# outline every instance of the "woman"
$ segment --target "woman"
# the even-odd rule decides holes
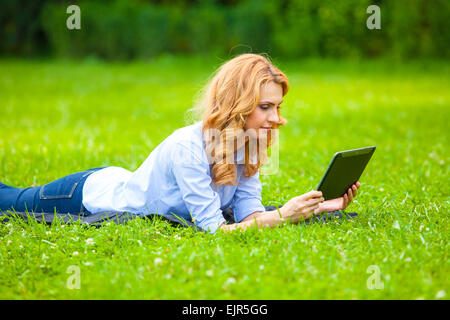
[[[201,229],[215,234],[219,229],[229,231],[239,228],[245,229],[254,225],[271,227],[285,222],[294,223],[310,218],[314,214],[345,209],[357,194],[359,182],[352,186],[342,198],[325,201],[320,191],[312,191],[293,198],[277,210],[266,211],[261,202],[261,184],[259,180],[259,168],[267,158],[267,148],[271,146],[273,138],[279,127],[287,122],[280,114],[280,105],[289,88],[287,77],[266,58],[255,54],[242,54],[227,62],[220,67],[209,82],[199,106],[203,114],[202,121],[177,130],[156,147],[140,167],[134,173],[119,167],[101,167],[73,174],[42,186],[22,189],[0,184],[0,210],[51,212],[88,215],[106,211],[142,214],[155,213],[163,215],[171,214],[179,218],[192,221]],[[236,223],[227,225],[221,211],[231,206]]]

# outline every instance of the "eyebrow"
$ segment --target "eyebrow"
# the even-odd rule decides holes
[[[267,103],[272,105],[276,105],[272,102],[268,101],[261,101],[260,104]],[[283,100],[281,100],[281,102],[279,104],[283,103]]]

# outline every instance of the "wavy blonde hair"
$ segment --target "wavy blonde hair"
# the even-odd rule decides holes
[[[242,142],[242,135],[247,117],[254,111],[259,102],[261,86],[271,81],[281,85],[283,90],[283,96],[287,94],[289,85],[286,75],[273,65],[266,57],[256,54],[242,54],[226,62],[213,73],[212,77],[202,91],[202,95],[196,109],[202,113],[203,126],[202,131],[204,132],[209,129],[214,129],[220,131],[221,137],[215,144],[206,145],[207,155],[211,154],[216,159],[226,159],[227,153],[234,152],[243,145],[236,145],[236,140]],[[236,185],[236,165],[219,161],[212,161],[212,178],[216,185]],[[267,158],[267,150],[272,144],[271,135],[267,135],[266,150],[259,150],[256,164],[249,163],[249,140],[245,137],[245,168],[243,172],[245,178],[254,175],[264,163]],[[287,120],[280,116],[280,109],[277,109],[279,121],[271,127],[276,130],[281,126],[286,124]],[[234,142],[234,150],[229,150],[225,141],[231,135]],[[260,145],[258,141],[258,149]]]

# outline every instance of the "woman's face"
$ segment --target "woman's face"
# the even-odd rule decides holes
[[[260,97],[259,103],[253,112],[249,115],[245,124],[244,129],[250,135],[255,138],[256,138],[254,134],[256,130],[257,137],[260,137],[262,130],[270,130],[274,124],[279,122],[279,118],[277,110],[282,102],[283,100],[283,89],[281,84],[278,84],[273,81],[269,81],[261,86]],[[252,128],[253,130],[247,130]]]

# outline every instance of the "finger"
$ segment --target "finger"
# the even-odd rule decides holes
[[[322,197],[318,198],[313,198],[306,201],[305,202],[305,206],[307,207],[315,205],[324,201],[324,198]]]
[[[305,213],[309,213],[313,211],[318,208],[319,208],[319,205],[317,204],[313,204],[315,205],[306,206],[300,209],[300,211],[304,212]]]
[[[344,200],[344,206],[343,204],[344,210],[348,205],[348,198],[347,194],[344,194],[344,198],[343,196]]]
[[[314,190],[300,196],[301,199],[304,200],[309,200],[307,199],[322,197],[322,193],[323,192]]]
[[[358,180],[356,183],[357,188],[359,188],[361,184],[360,183]]]
[[[314,198],[319,198],[323,196],[322,192],[320,191],[314,190],[309,192],[305,195],[308,195],[307,199]]]
[[[308,208],[307,214],[308,216],[309,217],[313,215],[314,215],[315,211],[318,210],[319,206],[318,208],[318,205]]]
[[[353,194],[353,198],[356,197],[358,189],[357,189],[356,185],[353,185],[352,188]]]
[[[348,197],[349,203],[348,201],[349,205],[353,200],[353,195],[352,190],[353,189],[349,188],[348,193]]]
[[[318,206],[318,202],[311,202],[311,200],[308,202],[303,203],[303,206],[300,206],[304,208],[302,209],[307,211],[310,210],[315,207]]]

